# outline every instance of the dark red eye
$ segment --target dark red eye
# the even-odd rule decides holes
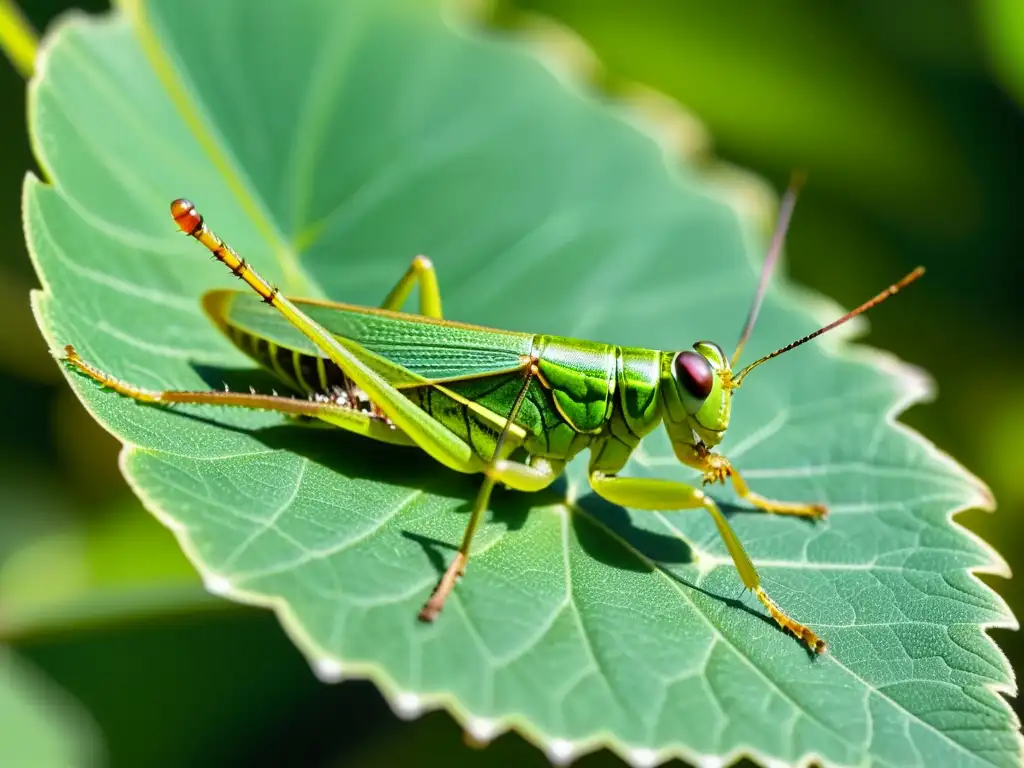
[[[698,353],[690,351],[683,351],[678,354],[674,361],[675,372],[677,380],[691,396],[700,400],[706,399],[711,393],[714,382],[714,372],[709,362]]]

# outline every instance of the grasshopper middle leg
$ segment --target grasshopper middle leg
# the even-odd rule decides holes
[[[438,319],[442,319],[442,312],[440,292],[435,270],[431,261],[423,255],[417,255],[412,261],[406,272],[387,295],[381,305],[382,308],[396,311],[401,309],[408,297],[414,284],[419,283],[419,314],[428,317]]]
[[[495,444],[491,459],[484,471],[484,479],[473,506],[458,552],[429,599],[418,616],[423,621],[432,622],[442,609],[457,580],[463,575],[469,560],[473,536],[488,507],[491,494],[495,485],[500,482],[517,490],[528,491],[538,491],[551,484],[564,467],[564,462],[540,460],[529,466],[501,458],[512,427],[529,390],[530,384],[537,373],[536,364],[532,363],[524,369],[523,384],[506,419],[505,424]]]

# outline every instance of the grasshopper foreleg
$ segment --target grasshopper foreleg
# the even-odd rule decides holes
[[[794,503],[769,499],[751,491],[746,482],[725,456],[711,452],[702,444],[692,445],[674,442],[673,447],[677,458],[686,465],[695,468],[703,473],[702,485],[730,481],[739,496],[759,509],[776,514],[791,515],[820,519],[827,517],[827,508],[821,504]]]
[[[649,478],[624,478],[607,476],[600,472],[592,472],[590,476],[591,487],[601,497],[621,506],[639,509],[673,511],[703,508],[710,513],[734,563],[745,587],[752,590],[780,626],[791,632],[815,652],[821,653],[826,645],[812,630],[788,616],[768,595],[760,584],[759,574],[732,528],[714,501],[698,488],[674,481]]]

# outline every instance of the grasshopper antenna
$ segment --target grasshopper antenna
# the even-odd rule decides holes
[[[771,244],[763,265],[757,290],[747,319],[729,367],[735,367],[743,348],[753,329],[773,271],[781,253],[784,240],[798,195],[806,179],[806,173],[798,171],[792,174],[789,186],[781,202],[777,221]]]
[[[897,293],[923,275],[925,271],[924,267],[919,266],[903,278],[863,304],[831,323],[761,358],[757,360],[742,370],[733,378],[729,384],[732,389],[739,386],[743,378],[754,368],[771,359],[802,345],[835,328],[879,304]]]

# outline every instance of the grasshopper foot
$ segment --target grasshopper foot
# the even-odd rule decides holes
[[[462,552],[458,552],[455,558],[449,566],[431,596],[418,615],[420,621],[430,623],[434,621],[441,611],[448,596],[454,588],[457,581],[465,572],[468,559]]]
[[[822,654],[826,649],[826,644],[815,632],[805,625],[791,618],[775,603],[759,585],[753,589],[755,594],[778,624],[785,630],[789,631],[800,640],[815,654]]]

